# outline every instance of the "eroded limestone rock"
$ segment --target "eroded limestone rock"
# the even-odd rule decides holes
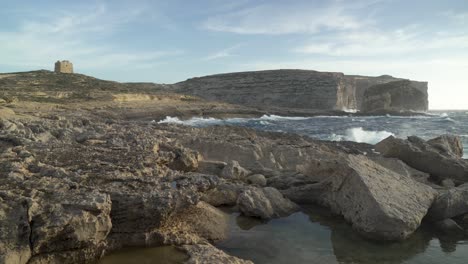
[[[391,136],[386,139],[376,144],[376,150],[386,157],[398,158],[410,166],[418,170],[428,173],[437,180],[441,181],[445,179],[452,179],[457,185],[468,181],[468,162],[459,157],[460,153],[458,149],[460,144],[459,139],[453,138],[438,139],[432,142],[424,140],[414,136],[410,137],[406,140],[400,139]],[[442,141],[444,144],[439,143]]]
[[[231,256],[220,250],[210,244],[198,244],[194,245],[185,245],[181,247],[190,257],[188,261],[184,262],[187,264],[217,264],[221,263],[226,264],[253,264],[253,262],[251,261],[240,259],[236,257]]]
[[[259,188],[251,187],[244,190],[239,196],[237,202],[239,209],[244,215],[249,216],[258,217],[264,219],[268,219],[282,217],[287,216],[298,210],[300,208],[297,205],[286,198],[277,190],[271,187]]]
[[[343,159],[323,161],[313,167],[309,168],[309,181],[315,179],[316,183],[305,184],[281,190],[285,196],[296,202],[306,202],[318,203],[330,208],[334,212],[341,215],[352,224],[353,228],[359,231],[368,237],[381,240],[399,240],[404,239],[413,233],[419,226],[436,196],[436,191],[424,184],[417,182],[410,177],[398,174],[375,163],[364,156],[350,155]]]

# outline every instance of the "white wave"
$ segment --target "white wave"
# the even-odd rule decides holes
[[[271,125],[271,123],[267,121],[260,121],[259,123],[262,125]]]
[[[271,115],[262,115],[264,116],[260,117],[260,120],[268,120],[272,121],[279,120],[306,120],[312,118],[310,117],[289,117],[285,116]]]
[[[444,113],[440,114],[440,117],[448,117],[448,114],[447,113]]]
[[[201,125],[212,125],[219,124],[223,123],[223,120],[214,118],[208,118],[194,117],[190,119],[186,120],[180,120],[179,118],[175,117],[167,116],[166,118],[157,122],[159,124],[170,123],[175,124],[179,124],[192,126]]]
[[[336,141],[352,141],[356,142],[363,143],[375,144],[386,138],[390,136],[394,136],[394,134],[390,132],[386,131],[369,131],[365,130],[361,127],[357,127],[355,128],[351,128],[346,130],[346,134],[344,135],[340,135],[332,134],[330,138],[331,140]]]
[[[447,121],[451,122],[456,123],[457,121],[449,117],[442,118],[444,119],[442,120]]]
[[[347,113],[356,113],[360,110],[354,109],[352,109],[344,108],[341,110]]]

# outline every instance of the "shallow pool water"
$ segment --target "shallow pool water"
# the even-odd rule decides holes
[[[258,264],[337,264],[452,264],[468,264],[468,240],[452,240],[448,238],[440,237],[430,231],[430,227],[423,226],[408,239],[402,242],[386,243],[379,243],[365,239],[352,229],[342,218],[330,214],[329,210],[315,206],[306,206],[303,210],[288,217],[272,220],[267,222],[254,218],[242,216],[230,209],[222,209],[230,214],[230,235],[227,240],[216,243],[217,247],[234,256],[251,260]],[[179,264],[187,260],[187,255],[171,246],[153,248],[127,249],[113,253],[101,260],[100,264],[125,264],[129,263],[148,264]]]
[[[434,263],[468,264],[468,241],[456,241],[436,237],[425,227],[421,228],[411,237],[403,242],[391,243],[378,243],[362,238],[341,218],[331,215],[326,209],[311,206],[304,208],[303,212],[296,213],[288,217],[270,221],[266,223],[254,219],[232,214],[231,236],[228,240],[217,243],[218,247],[233,255],[243,258],[252,260],[256,263],[293,263],[297,264],[304,263],[336,263],[371,264],[380,263],[384,264],[409,263],[427,264]]]
[[[131,248],[118,251],[111,254],[107,256],[100,260],[99,264],[163,264],[180,264],[188,259],[187,255],[179,250],[172,246],[163,246],[165,247],[145,248]]]

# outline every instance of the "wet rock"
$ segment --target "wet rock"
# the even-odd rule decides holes
[[[451,145],[448,145],[452,147],[439,147],[444,145],[432,142],[432,144],[417,137],[408,137],[408,140],[398,139],[392,136],[376,144],[376,150],[386,157],[398,158],[410,166],[418,170],[429,173],[434,178],[439,181],[446,179],[452,179],[457,185],[468,181],[468,162],[459,158],[457,149],[458,147]],[[459,142],[454,139],[451,141],[447,140],[442,141],[444,142]],[[435,142],[440,142],[438,138]],[[455,153],[451,151],[453,149]]]
[[[428,218],[433,221],[437,221],[445,219],[450,218],[468,213],[468,183],[460,186],[446,190],[441,190],[438,196],[435,200],[428,212]]]
[[[255,185],[262,187],[266,186],[267,185],[267,181],[265,177],[261,174],[255,174],[247,177],[246,182],[247,180],[247,183]]]
[[[461,215],[457,217],[454,218],[454,219],[457,223],[458,224],[463,228],[465,229],[467,234],[468,234],[468,212],[467,214]]]
[[[243,191],[239,196],[237,202],[239,209],[244,215],[258,217],[262,219],[268,219],[287,216],[293,213],[299,209],[297,205],[286,198],[277,190],[271,187],[266,187],[264,188],[249,188]]]
[[[463,228],[458,225],[455,221],[449,218],[447,219],[441,220],[433,223],[434,227],[438,230],[437,231],[444,235],[448,236],[464,238],[465,232]]]
[[[198,244],[194,245],[185,245],[180,248],[190,256],[189,260],[184,263],[189,264],[217,264],[221,263],[226,264],[253,264],[253,262],[251,261],[240,259],[236,257],[231,256],[220,250],[210,244]]]
[[[441,184],[442,186],[447,188],[451,188],[455,187],[455,182],[454,184],[453,180],[449,179],[445,179],[443,180],[442,180]]]
[[[398,174],[375,163],[364,156],[349,155],[343,159],[323,160],[308,169],[309,181],[314,183],[298,185],[281,191],[285,196],[296,202],[309,203],[316,203],[328,207],[335,213],[343,216],[357,230],[367,237],[379,240],[399,240],[407,238],[418,228],[436,196],[436,191],[424,184],[417,182],[410,177]]]
[[[239,162],[233,160],[226,166],[224,168],[221,172],[220,176],[223,178],[233,180],[239,180],[245,178],[250,172],[246,169],[240,166]]]

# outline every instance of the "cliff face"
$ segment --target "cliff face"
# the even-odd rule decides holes
[[[237,73],[222,74],[190,79],[184,82],[175,84],[177,91],[201,97],[210,100],[224,101],[229,103],[266,108],[272,107],[285,108],[320,109],[336,109],[338,100],[338,90],[347,90],[343,83],[344,75],[340,73],[321,72],[300,70],[273,70],[271,71],[245,72]]]
[[[361,110],[365,112],[386,111],[426,111],[428,108],[427,94],[424,94],[424,89],[423,92],[417,82],[413,82],[406,80],[396,81],[375,85],[368,88],[364,93]]]
[[[385,75],[377,77],[356,76],[333,72],[322,72],[303,70],[271,70],[267,71],[245,72],[214,75],[191,79],[174,85],[176,92],[194,95],[209,100],[220,101],[266,109],[288,108],[294,109],[331,110],[362,109],[366,91],[370,88],[382,84],[403,80],[403,79]],[[427,101],[427,83],[422,82],[408,81],[421,93],[414,93],[415,98],[409,98],[409,101]],[[415,107],[417,111],[427,111],[427,102],[425,107]],[[406,107],[398,110],[406,110]]]

